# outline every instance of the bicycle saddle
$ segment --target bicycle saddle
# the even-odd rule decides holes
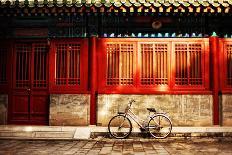
[[[156,112],[155,108],[147,108],[148,111],[152,112]]]

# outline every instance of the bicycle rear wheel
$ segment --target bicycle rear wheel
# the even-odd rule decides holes
[[[161,139],[165,138],[170,134],[172,129],[172,125],[171,121],[168,117],[163,114],[156,114],[155,116],[151,118],[149,122],[148,127],[150,133],[154,138]]]
[[[120,115],[122,114],[114,116],[109,122],[108,125],[108,130],[111,136],[113,136],[115,138],[120,139],[127,138],[130,134],[132,130],[132,125],[130,120],[124,115]]]

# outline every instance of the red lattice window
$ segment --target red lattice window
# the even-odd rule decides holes
[[[88,43],[86,39],[68,39],[64,41],[62,40],[55,40],[50,42],[52,42],[51,46],[50,61],[50,83],[51,81],[50,90],[53,92],[65,93],[69,92],[72,93],[76,91],[81,92],[79,91],[85,92],[83,91],[87,91],[88,77]]]
[[[56,85],[80,85],[80,44],[78,43],[74,44],[56,44],[56,75],[55,77]]]
[[[222,77],[221,83],[224,91],[225,90],[229,90],[231,93],[232,85],[232,44],[231,39],[226,39],[229,40],[223,43],[224,48],[221,49],[223,49],[221,54],[222,54],[221,70],[221,79]]]
[[[227,64],[226,65],[227,69],[226,74],[227,74],[226,79],[226,84],[231,87],[232,87],[232,44],[228,45],[227,45],[226,60]]]
[[[47,46],[48,45],[40,43],[42,44],[34,44],[33,48],[34,54],[34,65],[33,82],[33,86],[34,88],[38,88],[47,87],[47,63],[48,55],[47,57],[48,51]]]
[[[19,43],[15,45],[15,57],[16,61],[15,68],[15,84],[16,88],[30,88],[31,86],[31,80],[32,82],[32,87],[35,88],[43,88],[47,87],[47,56],[48,52],[47,45],[44,43]]]
[[[202,77],[202,44],[200,43],[196,43],[190,44],[192,43],[185,43],[187,44],[182,43],[178,44],[179,43],[175,44],[175,72],[176,70],[175,79],[175,84],[178,85],[202,85],[203,80]]]
[[[31,56],[32,48],[30,44],[23,43],[21,44],[17,44],[15,48],[16,52],[16,82],[16,88],[29,88],[30,86],[30,72],[31,60]]]
[[[163,39],[140,39],[132,38],[128,39],[104,38],[105,39],[100,39],[98,49],[100,51],[99,56],[99,92],[104,93],[154,93],[163,92],[172,93],[178,91],[182,93],[192,91],[198,93],[201,91],[209,90],[209,39],[175,39],[171,38]]]
[[[133,57],[134,45],[132,44],[127,44],[123,43],[121,44],[107,44],[106,50],[107,50],[107,73],[107,85],[133,85],[133,69],[134,71],[133,65],[134,61]]]
[[[142,43],[141,46],[141,84],[144,85],[167,85],[168,83],[168,44],[159,43],[155,44],[149,43]]]
[[[8,52],[7,48],[3,47],[0,47],[0,85],[4,85],[8,84],[7,73],[8,54],[9,50]]]

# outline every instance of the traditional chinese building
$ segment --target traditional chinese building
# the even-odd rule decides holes
[[[215,125],[232,126],[232,0],[1,0],[0,7],[0,99],[0,124],[79,125],[90,125],[106,126],[110,118],[124,108],[130,98],[137,100],[133,107],[134,111],[142,116],[147,112],[146,107],[154,107],[160,111],[168,112],[175,126],[211,126]]]

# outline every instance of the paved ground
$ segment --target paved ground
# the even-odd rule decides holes
[[[144,155],[142,154],[167,155],[171,154],[180,155],[208,155],[206,154],[214,155],[218,154],[223,155],[232,155],[232,139],[220,139],[222,140],[205,138],[203,139],[167,139],[159,141],[155,139],[135,138],[131,139],[119,140],[99,137],[99,138],[88,140],[75,140],[77,141],[69,140],[6,140],[0,140],[0,155],[57,155],[73,155],[85,155],[83,154],[92,155],[102,154],[107,155],[118,155],[122,154],[126,155],[133,154]]]

